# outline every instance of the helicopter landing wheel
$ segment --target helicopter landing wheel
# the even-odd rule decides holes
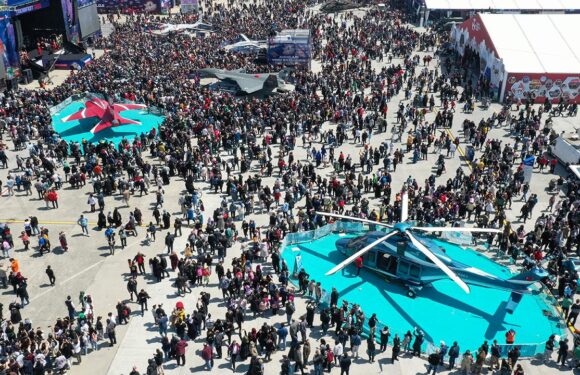
[[[411,298],[415,298],[416,296],[416,292],[410,289],[407,292],[407,296]]]

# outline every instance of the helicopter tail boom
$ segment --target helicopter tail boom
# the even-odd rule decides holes
[[[535,282],[539,281],[548,276],[547,272],[543,269],[539,268],[532,268],[534,269],[520,273],[507,280],[516,284],[521,284],[524,288],[531,284]]]

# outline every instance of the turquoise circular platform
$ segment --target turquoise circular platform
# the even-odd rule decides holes
[[[343,260],[345,256],[336,249],[335,242],[340,238],[354,237],[363,233],[340,234],[332,232],[304,242],[305,234],[298,234],[302,238],[294,243],[286,242],[282,255],[292,272],[296,257],[300,255],[302,266],[312,279],[321,282],[323,289],[330,291],[334,286],[338,291],[341,299],[360,305],[368,318],[375,312],[381,323],[388,326],[393,334],[398,333],[401,337],[408,331],[418,327],[424,331],[426,340],[424,350],[428,350],[429,342],[438,346],[441,340],[449,345],[455,341],[459,343],[462,353],[466,350],[477,350],[486,339],[490,343],[495,339],[501,344],[505,344],[505,333],[512,328],[516,331],[516,344],[521,345],[522,356],[532,356],[543,351],[545,342],[551,334],[565,335],[565,330],[557,311],[549,301],[551,297],[538,290],[524,296],[513,314],[507,313],[505,307],[510,295],[509,291],[487,288],[471,285],[471,293],[467,294],[452,281],[447,279],[437,281],[418,292],[416,298],[406,296],[407,288],[395,281],[389,281],[370,270],[362,269],[360,276],[356,276],[355,266],[351,265],[331,276],[325,276],[326,272]],[[454,259],[505,279],[513,276],[508,269],[494,262],[478,252],[441,241],[436,241],[438,245],[444,246],[447,255]],[[504,345],[502,351],[508,351],[510,346]]]
[[[120,112],[124,118],[140,122],[140,124],[126,124],[104,129],[94,134],[90,131],[100,120],[96,117],[92,117],[68,121],[62,121],[68,116],[76,112],[85,108],[85,99],[79,99],[66,102],[56,108],[51,110],[52,116],[52,124],[54,129],[59,135],[63,139],[69,142],[80,142],[84,139],[92,143],[97,143],[102,141],[111,142],[117,145],[124,139],[131,141],[136,137],[143,133],[147,134],[153,129],[157,130],[162,123],[165,117],[161,115],[153,113],[147,109],[127,110]]]

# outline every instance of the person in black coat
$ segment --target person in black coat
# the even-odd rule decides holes
[[[569,347],[567,342],[565,339],[561,339],[559,343],[558,355],[557,359],[557,363],[561,363],[561,366],[565,366],[566,360],[568,355],[568,351]]]
[[[398,361],[398,356],[400,352],[400,339],[398,335],[399,334],[395,334],[393,341],[392,354],[392,363],[394,363],[397,359]]]
[[[374,340],[374,336],[373,338],[372,336],[367,339],[367,349],[369,357],[369,360],[372,364],[374,361],[376,349],[375,341]]]
[[[313,327],[313,323],[315,312],[315,307],[313,302],[311,301],[310,300],[307,304],[306,309],[306,322],[308,326],[309,327]]]
[[[332,288],[332,290],[330,298],[330,306],[336,306],[338,303],[339,294],[336,288]]]
[[[351,364],[351,360],[348,356],[348,354],[344,354],[341,360],[340,361],[341,375],[349,375],[349,371]]]

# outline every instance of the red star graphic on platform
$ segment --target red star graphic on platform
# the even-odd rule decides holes
[[[98,98],[93,98],[85,102],[85,108],[78,111],[62,119],[63,122],[88,118],[96,117],[101,120],[89,131],[94,134],[106,129],[120,125],[133,124],[141,125],[140,122],[122,117],[119,112],[128,110],[143,109],[148,108],[142,104],[116,104],[110,103],[105,100]]]

